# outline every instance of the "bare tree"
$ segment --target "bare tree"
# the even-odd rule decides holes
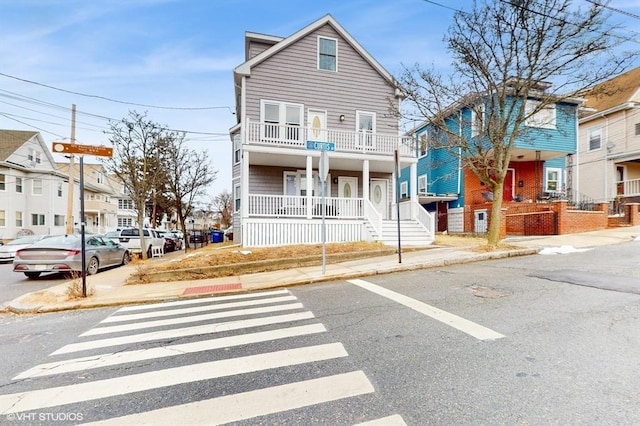
[[[213,198],[212,203],[213,212],[219,215],[221,224],[225,228],[231,225],[232,221],[232,209],[233,197],[228,191],[224,190]]]
[[[163,162],[166,168],[167,184],[166,188],[170,197],[174,200],[174,205],[183,234],[187,235],[185,219],[192,213],[196,199],[206,194],[207,186],[214,182],[218,172],[213,168],[205,151],[199,153],[186,147],[184,134],[178,133],[170,133],[163,139],[161,147]],[[185,238],[186,247],[189,248],[189,239]]]
[[[130,111],[129,116],[117,121],[110,121],[109,139],[113,146],[113,157],[104,160],[106,170],[114,175],[124,184],[125,190],[132,201],[137,214],[137,221],[142,247],[146,246],[143,233],[145,214],[145,205],[150,196],[155,184],[155,169],[152,161],[158,148],[158,141],[163,132],[161,127],[147,118],[147,114]],[[148,258],[147,253],[142,252],[143,258]]]
[[[483,0],[474,3],[471,12],[457,12],[444,40],[453,58],[453,72],[446,78],[432,69],[426,69],[419,65],[405,68],[397,80],[409,104],[410,118],[407,113],[403,118],[426,120],[436,135],[428,142],[435,147],[443,147],[461,158],[463,166],[472,170],[493,194],[492,210],[487,244],[493,248],[499,243],[503,185],[516,140],[526,138],[527,129],[526,122],[556,103],[574,101],[585,89],[626,69],[630,65],[631,53],[620,53],[620,45],[627,40],[616,35],[616,28],[607,24],[607,1],[591,2],[586,9],[575,7],[570,0]],[[463,109],[475,111],[475,117],[484,116],[482,122],[467,122],[467,127],[475,126],[474,132],[459,132],[464,125],[462,116],[453,116]],[[530,98],[537,100],[532,108],[522,101]]]

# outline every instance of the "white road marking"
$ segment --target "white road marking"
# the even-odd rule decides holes
[[[251,293],[246,293],[223,296],[203,297],[166,302],[131,306],[123,307],[114,313],[135,311],[169,307],[181,306],[212,302],[219,302],[223,301],[256,298],[265,296],[269,296],[285,294],[289,294],[288,290],[284,289],[279,290]]]
[[[374,392],[374,388],[362,371],[347,373],[325,377],[220,397],[156,410],[87,424],[88,425],[147,425],[170,424],[209,425],[229,423],[280,412]]]
[[[399,414],[390,416],[354,425],[355,426],[407,426],[403,419]]]
[[[236,330],[245,328],[256,327],[315,318],[311,312],[301,312],[292,314],[278,315],[269,317],[230,321],[221,323],[208,324],[190,327],[166,330],[160,330],[151,332],[104,339],[71,344],[66,345],[50,354],[50,356],[107,347],[111,346],[132,344],[156,340],[169,339],[227,331]]]
[[[174,326],[179,324],[183,324],[239,316],[260,314],[300,309],[304,309],[302,303],[292,303],[294,304],[281,305],[247,309],[243,309],[182,317],[135,323],[94,328],[80,335],[80,337],[137,330],[148,328],[166,326]]]
[[[412,298],[360,279],[348,280],[348,282],[401,304],[470,335],[480,340],[493,340],[505,337],[505,336],[490,329],[455,315],[434,307]]]
[[[215,361],[108,379],[84,383],[5,395],[0,395],[0,413],[4,414],[48,408],[68,404],[93,400],[182,384],[294,365],[315,362],[349,356],[341,343],[333,343],[236,358]],[[180,424],[189,424],[184,421]]]
[[[176,309],[153,311],[133,314],[117,315],[111,316],[100,322],[100,324],[138,320],[161,317],[192,314],[199,312],[204,312],[251,306],[262,305],[273,303],[287,302],[296,300],[296,296],[282,296],[270,298],[226,303],[207,304],[202,306],[190,307],[184,307]]]
[[[189,343],[170,345],[164,347],[109,353],[42,364],[34,367],[16,376],[11,380],[20,380],[28,378],[39,377],[74,372],[154,359],[163,358],[198,352],[262,342],[325,332],[326,328],[321,324],[311,324],[302,326],[232,336]]]

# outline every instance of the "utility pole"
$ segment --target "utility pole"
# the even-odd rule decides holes
[[[68,175],[69,183],[68,192],[66,224],[66,234],[69,235],[73,234],[73,204],[74,182],[75,179],[74,174],[74,156],[72,153],[69,157],[70,159],[68,171]],[[71,143],[75,144],[76,140],[75,139],[76,109],[76,105],[72,103],[71,137]]]

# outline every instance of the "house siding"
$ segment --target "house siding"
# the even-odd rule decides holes
[[[380,133],[398,134],[397,121],[392,117],[388,117],[388,100],[394,96],[395,90],[388,82],[329,25],[325,25],[252,68],[251,76],[247,80],[247,94],[246,105],[248,118],[256,121],[260,119],[260,99],[304,104],[305,122],[308,108],[314,108],[327,110],[328,127],[347,130],[355,129],[356,110],[376,113],[376,131]],[[317,39],[319,35],[338,39],[338,72],[317,70]],[[337,119],[342,113],[347,119],[342,123]]]
[[[524,127],[525,133],[522,138],[518,138],[515,145],[516,148],[533,149],[544,151],[555,151],[561,154],[568,153],[572,153],[576,151],[576,106],[568,104],[558,104],[556,107],[556,129],[546,129],[530,127]]]

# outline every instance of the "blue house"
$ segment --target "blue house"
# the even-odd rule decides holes
[[[524,204],[546,203],[571,196],[571,190],[574,183],[574,156],[577,145],[577,113],[582,99],[569,98],[550,105],[533,114],[524,124],[512,150],[509,166],[504,185],[503,208],[532,211],[536,208],[524,208]],[[418,160],[416,175],[412,180],[410,168],[403,169],[400,174],[399,193],[401,198],[416,198],[427,211],[436,213],[438,232],[486,232],[488,223],[487,209],[492,199],[492,195],[477,176],[463,164],[461,151],[456,152],[436,142],[434,126],[427,120],[409,132],[417,137]],[[490,106],[481,99],[473,105],[460,105],[449,109],[446,120],[448,130],[468,140],[481,136],[486,110]],[[525,110],[534,111],[540,98],[530,97],[526,101]],[[519,106],[524,100],[512,98]],[[541,88],[549,88],[545,83]]]

